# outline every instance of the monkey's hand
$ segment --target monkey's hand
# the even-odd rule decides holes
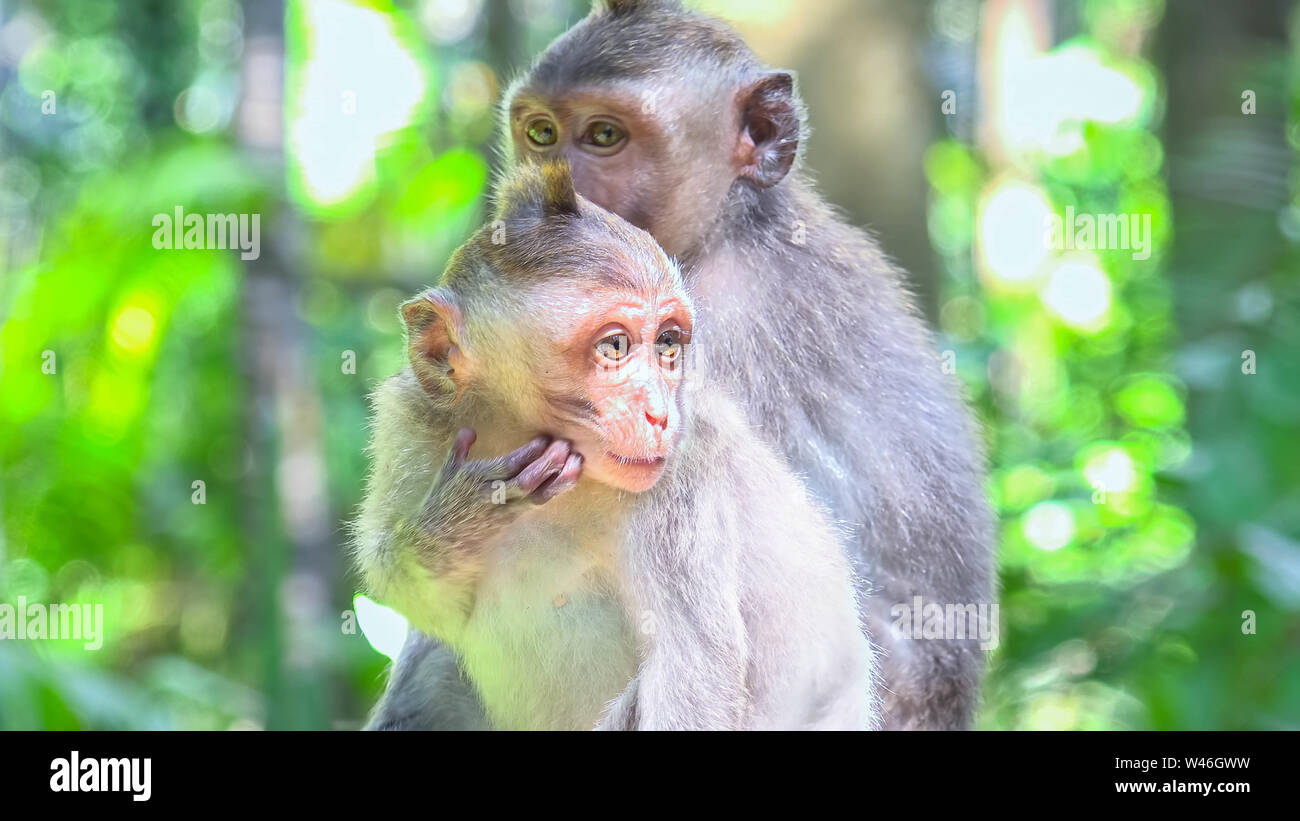
[[[572,450],[569,441],[538,437],[503,457],[487,460],[470,460],[467,455],[476,438],[474,430],[465,427],[458,433],[447,461],[439,472],[423,506],[421,526],[427,537],[441,548],[475,548],[497,529],[513,520],[529,505],[541,504],[572,488],[580,476],[583,458]]]
[[[545,502],[573,487],[581,472],[582,460],[567,441],[539,437],[503,457],[487,460],[470,460],[468,455],[475,438],[474,430],[459,430],[446,463],[434,471],[432,486],[409,514],[397,517],[389,526],[374,529],[360,544],[359,555],[372,593],[407,616],[417,628],[454,648],[474,604],[475,590],[498,532],[531,507]]]

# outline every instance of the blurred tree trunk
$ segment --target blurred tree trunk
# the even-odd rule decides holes
[[[336,564],[330,512],[324,479],[323,416],[310,350],[310,329],[296,312],[302,283],[292,265],[289,237],[296,227],[282,190],[273,204],[279,216],[274,225],[263,223],[261,257],[246,263],[242,305],[248,397],[247,439],[252,466],[246,492],[250,561],[258,574],[258,606],[265,617],[257,620],[268,627],[261,641],[268,694],[267,728],[298,729],[329,727],[330,706],[324,669],[330,616],[329,601]],[[270,166],[268,177],[283,180],[284,10],[282,1],[244,0],[245,42],[238,136],[251,161]]]

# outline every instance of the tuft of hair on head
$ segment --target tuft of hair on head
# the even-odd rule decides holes
[[[635,290],[646,286],[646,276],[658,277],[676,270],[651,235],[577,194],[567,161],[550,160],[540,163],[521,163],[498,180],[494,223],[481,229],[465,254],[457,251],[445,279],[472,278],[474,260],[481,260],[497,281],[517,287],[560,280]]]
[[[597,13],[604,13],[616,16],[624,16],[636,14],[648,11],[681,11],[685,9],[679,0],[596,0],[593,6],[593,11]]]
[[[568,163],[562,159],[551,159],[540,163],[522,163],[509,170],[499,181],[495,193],[494,223],[480,231],[472,247],[497,274],[517,282],[532,280],[553,273],[558,262],[570,255],[580,255],[580,249],[589,248],[594,240],[593,231],[601,224],[599,208],[585,200],[576,192]]]
[[[501,181],[496,194],[496,219],[509,223],[521,220],[533,221],[553,217],[573,217],[581,215],[581,208],[568,162],[562,159],[552,159],[539,164],[525,163],[516,167]]]
[[[512,86],[508,99],[513,101],[521,90],[543,96],[560,96],[578,87],[601,86],[625,80],[644,85],[648,80],[665,89],[674,89],[698,76],[722,84],[739,81],[763,69],[762,63],[731,26],[674,0],[595,0],[590,15],[556,39],[536,60],[527,74]]]

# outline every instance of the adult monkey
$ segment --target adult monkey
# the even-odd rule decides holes
[[[786,455],[836,517],[855,529],[851,555],[873,587],[863,609],[871,638],[882,650],[884,727],[892,729],[968,728],[974,718],[984,653],[974,639],[906,639],[894,625],[893,605],[972,605],[993,599],[993,526],[982,488],[984,460],[955,382],[941,372],[930,333],[915,312],[898,271],[869,236],[840,219],[796,168],[803,135],[803,110],[790,73],[766,69],[730,26],[663,0],[608,0],[550,46],[508,93],[505,103],[508,154],[525,163],[562,155],[570,161],[578,192],[649,232],[680,262],[701,318],[698,366],[739,398],[766,438]],[[419,634],[411,635],[372,727],[465,727],[473,715],[449,653]]]

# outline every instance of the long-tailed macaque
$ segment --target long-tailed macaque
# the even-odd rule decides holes
[[[874,585],[862,601],[870,635],[881,651],[884,728],[967,728],[973,719],[985,657],[969,624],[944,640],[909,635],[893,608],[917,602],[952,609],[993,601],[993,527],[982,487],[984,459],[954,380],[942,372],[930,332],[918,317],[896,269],[871,237],[840,219],[797,168],[804,137],[803,108],[789,73],[766,69],[729,26],[662,0],[609,0],[552,44],[504,99],[506,152],[520,162],[567,157],[579,193],[646,230],[679,262],[702,323],[699,370],[735,395],[761,437],[784,454],[835,518],[852,530],[848,550],[859,576]],[[463,703],[450,655],[413,633],[375,726],[463,727],[444,707]]]
[[[462,692],[437,708],[458,723],[508,729],[866,729],[875,715],[872,648],[863,632],[849,564],[835,530],[779,456],[757,437],[748,417],[716,387],[697,383],[690,372],[694,310],[676,267],[648,234],[576,195],[564,163],[522,167],[500,190],[496,228],[484,227],[453,257],[440,286],[402,305],[410,366],[376,390],[373,468],[357,530],[357,558],[370,588],[456,655],[461,670],[448,682],[415,674],[408,684],[423,697],[437,683]],[[749,352],[714,333],[715,361],[730,356],[740,368]],[[401,705],[388,699],[379,713],[388,726],[402,726]],[[425,643],[407,666],[417,671],[432,645]]]

